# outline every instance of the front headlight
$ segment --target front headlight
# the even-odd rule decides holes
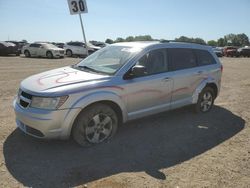
[[[34,108],[45,109],[54,110],[60,108],[65,102],[68,98],[68,96],[58,97],[49,98],[45,97],[37,97],[33,96],[32,99],[31,105],[30,106]]]

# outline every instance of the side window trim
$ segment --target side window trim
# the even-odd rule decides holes
[[[180,71],[184,70],[191,69],[199,67],[198,60],[195,52],[194,49],[190,48],[170,48],[168,49],[169,59],[169,71],[173,72],[176,71]],[[190,67],[178,69],[176,70],[174,67],[173,57],[171,51],[172,50],[178,50],[180,49],[189,50],[191,51],[193,56],[195,60],[195,65],[194,67]]]
[[[206,50],[196,49],[195,50],[195,55],[197,59],[197,63],[199,67],[203,66],[207,66],[216,64],[217,62],[216,61],[210,52]],[[202,57],[199,57],[199,52],[201,52],[206,53],[208,57],[209,57],[212,62],[213,63],[203,64],[201,63],[201,59],[200,58]]]
[[[167,65],[167,70],[165,70],[161,72],[151,74],[147,74],[140,76],[134,78],[139,78],[143,77],[152,76],[165,73],[169,72],[168,59],[167,51],[165,50],[168,48],[161,48],[159,49],[155,49],[148,52],[147,52],[137,60],[135,64],[131,67],[130,72],[132,68],[132,67],[136,65],[139,61],[141,59],[146,55],[153,52],[160,51],[163,53],[164,57],[164,64]]]

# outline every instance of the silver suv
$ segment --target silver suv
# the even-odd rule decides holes
[[[72,135],[75,141],[81,145],[88,145],[101,143],[111,138],[116,132],[119,124],[138,118],[192,104],[197,112],[206,113],[212,108],[215,99],[219,94],[222,70],[222,66],[217,57],[210,47],[196,44],[167,42],[163,43],[159,42],[136,42],[134,43],[119,43],[108,46],[100,50],[73,66],[60,68],[32,76],[22,81],[17,97],[14,101],[14,105],[17,126],[26,133],[35,137],[48,139],[55,138],[63,139],[68,138]]]

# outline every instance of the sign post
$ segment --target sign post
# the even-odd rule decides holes
[[[88,13],[87,5],[86,0],[68,0],[68,3],[71,16],[72,15],[78,14],[79,15],[82,31],[83,37],[85,44],[87,52],[87,57],[88,55],[88,46],[86,37],[83,24],[81,14],[84,13]]]

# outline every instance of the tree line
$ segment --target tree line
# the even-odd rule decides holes
[[[242,33],[243,34],[229,34],[222,37],[217,40],[210,40],[206,42],[204,39],[200,38],[192,38],[184,36],[182,36],[171,41],[181,42],[185,42],[201,44],[206,44],[212,46],[217,46],[221,47],[228,46],[235,46],[239,47],[242,46],[246,46],[250,45],[250,42],[248,37],[246,34]],[[167,41],[169,40],[161,39],[154,39],[149,35],[140,35],[138,36],[129,36],[126,38],[118,37],[118,38],[114,40],[110,39],[106,39],[106,41],[105,42],[109,44],[120,42],[124,42],[143,41]]]

